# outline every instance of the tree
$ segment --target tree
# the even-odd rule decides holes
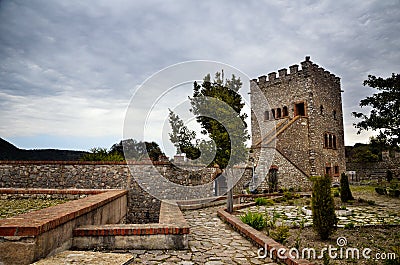
[[[112,151],[108,152],[106,148],[102,148],[96,147],[98,148],[93,148],[90,150],[91,152],[86,154],[82,156],[81,160],[84,161],[124,161],[124,157],[120,154],[117,152]]]
[[[164,155],[159,146],[156,142],[145,142],[139,141],[132,139],[127,139],[115,144],[111,147],[110,152],[115,152],[119,154],[125,158],[125,154],[131,159],[137,160],[141,160],[147,153],[152,161],[158,161],[160,156]]]
[[[354,198],[352,195],[347,175],[344,173],[341,174],[340,183],[340,194],[341,200],[342,202],[346,202],[350,200],[354,200]]]
[[[172,131],[169,135],[170,137],[170,141],[174,144],[177,149],[177,154],[185,153],[187,158],[193,160],[199,158],[201,154],[198,147],[193,143],[196,139],[196,132],[188,129],[184,124],[183,120],[179,116],[169,109],[169,121]]]
[[[338,221],[335,213],[334,200],[332,196],[331,189],[331,180],[330,176],[326,176],[322,177],[316,177],[313,179],[312,198],[312,203],[311,205],[312,209],[313,227],[314,229],[320,237],[320,238],[324,240],[329,238],[337,228],[337,223]]]
[[[192,107],[190,111],[196,116],[196,121],[201,125],[202,129],[201,133],[209,137],[213,142],[202,141],[198,140],[194,143],[195,134],[184,126],[182,121],[174,113],[170,111],[170,122],[172,129],[170,136],[171,141],[182,151],[187,150],[191,151],[196,150],[208,150],[208,153],[215,153],[214,158],[210,164],[217,165],[229,175],[228,178],[232,179],[233,173],[233,165],[240,163],[245,161],[247,150],[245,144],[249,137],[245,120],[247,115],[241,113],[244,106],[241,95],[238,92],[242,85],[241,80],[233,75],[230,80],[225,80],[223,71],[215,73],[215,79],[211,81],[210,73],[206,76],[201,84],[194,82],[193,97],[189,97]],[[232,191],[228,190],[228,205],[227,210],[232,212]],[[194,152],[188,152],[195,157],[202,154]],[[203,144],[206,148],[201,148]]]
[[[400,142],[400,118],[400,74],[394,74],[393,72],[392,76],[385,79],[380,77],[369,75],[367,80],[364,81],[363,85],[378,89],[380,92],[366,98],[360,101],[360,107],[368,106],[372,107],[371,114],[367,115],[363,113],[354,112],[352,113],[354,117],[362,119],[363,120],[353,125],[359,129],[358,133],[364,130],[379,130],[379,139],[384,139],[393,146],[398,147]]]
[[[364,144],[356,144],[350,153],[351,157],[351,162],[363,163],[374,162],[375,162],[379,161],[379,155],[372,152],[370,145]]]

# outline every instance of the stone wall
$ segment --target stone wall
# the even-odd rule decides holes
[[[0,188],[40,188],[63,189],[73,188],[80,189],[128,189],[128,210],[127,223],[157,223],[159,218],[160,199],[177,199],[182,200],[194,198],[213,196],[213,178],[216,172],[216,168],[204,168],[194,165],[182,165],[178,167],[168,163],[133,163],[107,162],[80,162],[52,161],[0,161]],[[156,187],[160,192],[156,198],[147,192],[149,186]],[[239,185],[243,185],[246,180],[241,180]],[[236,188],[238,192],[243,189]]]
[[[376,181],[380,178],[385,178],[387,170],[391,170],[394,178],[400,179],[400,159],[393,159],[389,161],[374,162],[366,163],[352,163],[348,162],[346,166],[348,171],[355,171],[356,173],[355,180],[349,180],[352,181],[361,181],[365,180],[369,181],[372,180]]]
[[[287,189],[293,188],[296,191],[307,191],[311,190],[312,184],[308,176],[299,168],[289,160],[278,150],[274,148],[263,148],[261,152],[264,152],[263,157],[269,157],[273,159],[271,164],[278,169],[278,189],[284,188]],[[263,162],[264,161],[260,160],[259,165],[256,169],[256,174],[258,177],[258,186],[257,190],[260,192],[265,192],[263,191],[269,190],[268,183],[268,176],[269,166],[263,167]]]

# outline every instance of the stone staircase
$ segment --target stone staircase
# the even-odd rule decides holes
[[[255,147],[261,147],[262,145],[266,146],[270,144],[273,141],[288,128],[300,118],[300,116],[295,116],[293,119],[285,118],[276,125],[275,130],[271,130],[266,134],[264,138],[257,142],[256,141]]]

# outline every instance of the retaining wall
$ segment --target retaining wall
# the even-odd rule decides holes
[[[39,259],[60,251],[68,249],[72,246],[73,229],[79,226],[90,224],[110,224],[124,222],[127,212],[127,191],[119,190],[101,191],[97,190],[92,193],[99,193],[82,199],[70,201],[65,203],[40,210],[0,220],[0,264],[29,264]],[[64,190],[64,194],[85,194],[85,191],[77,190]],[[33,193],[41,193],[40,190],[33,191],[21,190],[17,190],[20,194]],[[48,189],[42,192],[50,192]]]
[[[173,202],[161,202],[160,218],[158,223],[148,224],[129,224],[86,226],[80,227],[74,230],[73,247],[82,250],[98,249],[115,250],[140,249],[188,249],[188,243],[189,226],[184,217],[177,204]]]

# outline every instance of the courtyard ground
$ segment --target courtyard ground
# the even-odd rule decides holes
[[[117,264],[123,265],[134,264],[178,264],[182,265],[203,264],[209,265],[236,264],[250,265],[255,264],[267,264],[272,265],[276,264],[270,258],[262,259],[257,259],[258,248],[218,218],[216,213],[218,208],[212,207],[198,210],[184,211],[184,215],[190,226],[189,245],[189,249],[180,251],[170,250],[166,251],[156,250],[135,250],[122,254],[113,253],[70,251],[63,252],[55,256],[33,263],[37,265],[70,264],[83,264],[87,265],[96,264],[106,265]]]
[[[284,241],[284,245],[289,248],[296,248],[301,256],[302,250],[312,248],[316,250],[316,256],[320,255],[322,249],[326,247],[337,248],[337,258],[326,258],[325,263],[322,258],[309,259],[318,264],[400,264],[393,260],[393,255],[400,256],[400,199],[379,195],[375,192],[374,187],[368,186],[352,186],[351,188],[356,201],[345,204],[341,203],[339,198],[335,198],[335,204],[338,209],[352,209],[352,215],[339,217],[339,229],[332,235],[330,240],[323,241],[318,238],[312,228],[312,217],[305,215],[301,209],[304,205],[309,205],[310,199],[305,198],[291,199],[268,206],[252,207],[246,209],[242,209],[238,215],[242,215],[248,211],[256,211],[268,214],[270,220],[274,220],[277,227],[283,224],[290,227],[288,237]],[[359,259],[356,254],[349,253],[346,258],[346,251],[350,251],[352,247],[359,250]],[[367,248],[372,249],[368,255],[370,259],[365,258],[361,252]]]

